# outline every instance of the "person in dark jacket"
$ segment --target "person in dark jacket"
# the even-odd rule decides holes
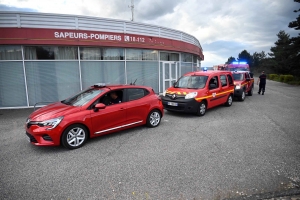
[[[121,100],[118,96],[116,92],[111,92],[110,95],[111,100],[110,104],[114,104],[121,103]]]
[[[264,95],[266,82],[266,78],[267,78],[265,73],[264,72],[263,70],[262,72],[258,79],[257,84],[258,85],[259,83],[259,89],[258,93],[259,95],[262,91],[262,95]]]

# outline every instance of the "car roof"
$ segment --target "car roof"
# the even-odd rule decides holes
[[[152,88],[148,86],[137,85],[131,84],[107,84],[101,83],[97,83],[91,86],[91,87],[95,88],[111,90],[121,89],[130,88],[143,88],[148,90],[152,90]]]
[[[207,71],[200,71],[190,72],[183,75],[186,76],[194,76],[192,75],[201,76],[207,76],[214,75],[227,74],[231,74],[231,72],[230,71],[214,70],[209,70]]]

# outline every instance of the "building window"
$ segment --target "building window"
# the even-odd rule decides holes
[[[81,47],[80,50],[80,59],[83,60],[124,60],[124,49],[122,48],[103,48],[97,47],[99,48],[91,47]]]
[[[165,52],[161,52],[160,55],[160,60],[163,61],[179,61],[179,54],[177,53],[171,53]]]
[[[196,64],[197,64],[197,57],[198,59],[197,55],[193,55],[193,63]]]
[[[0,60],[22,60],[22,53],[21,46],[0,46]]]
[[[122,48],[102,48],[102,53],[101,60],[124,60],[124,49]]]
[[[77,60],[78,58],[77,48],[75,47],[52,46],[51,46],[25,46],[25,60]]]
[[[158,51],[154,50],[138,49],[127,49],[126,52],[126,59],[129,60],[149,60],[151,61],[158,60]]]
[[[191,54],[186,53],[182,53],[182,62],[192,62],[192,59],[193,55]]]

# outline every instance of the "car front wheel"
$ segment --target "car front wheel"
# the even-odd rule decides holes
[[[149,114],[147,118],[147,126],[151,128],[157,127],[160,123],[161,119],[161,115],[160,111],[159,111],[155,109],[156,110],[152,110]]]
[[[243,89],[242,94],[239,98],[240,101],[244,101],[245,99],[245,95],[246,97],[245,91]]]
[[[204,116],[206,112],[207,107],[206,106],[205,102],[201,101],[199,105],[198,104],[198,109],[196,114],[199,116]]]
[[[63,134],[61,140],[62,144],[65,148],[72,149],[74,149],[82,147],[86,141],[88,136],[88,132],[86,128],[82,125],[78,124],[74,124],[70,126],[63,132]]]
[[[228,97],[227,102],[226,100],[225,106],[230,107],[232,105],[233,99],[232,95],[230,94]]]

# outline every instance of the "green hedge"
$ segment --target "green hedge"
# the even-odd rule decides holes
[[[295,81],[295,79],[293,75],[281,75],[273,74],[269,74],[267,75],[268,79],[276,81],[284,82],[285,83],[289,83]]]
[[[276,74],[269,74],[267,75],[270,80],[276,80],[280,77]]]
[[[284,80],[282,80],[286,83],[290,82],[294,80],[294,76],[292,75],[284,75]]]

